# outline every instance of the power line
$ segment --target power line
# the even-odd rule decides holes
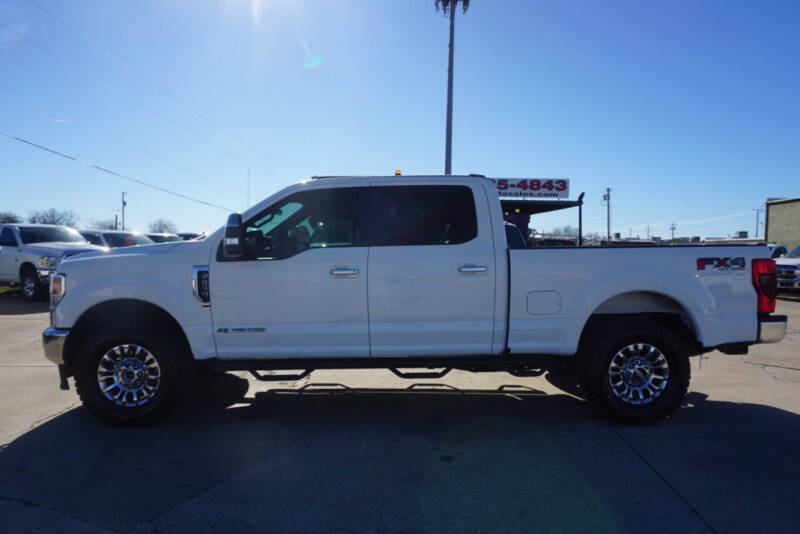
[[[0,130],[1,135],[39,149],[72,161],[74,162],[135,183],[169,194],[204,205],[232,212],[234,210],[208,202],[174,191],[152,184],[143,180],[126,175],[67,154]]]
[[[104,55],[111,59],[120,66],[141,80],[145,82],[179,105],[207,123],[223,132],[235,140],[274,164],[280,165],[280,162],[270,157],[265,155],[256,148],[250,145],[237,135],[218,124],[174,95],[144,74],[128,64],[118,56],[109,51],[53,13],[34,0],[27,0],[47,15],[72,32],[85,42]]]
[[[208,144],[249,165],[257,166],[246,158],[207,138],[193,131],[187,127],[141,103],[129,98],[112,85],[99,78],[92,75],[71,61],[42,46],[16,30],[7,26],[0,22],[0,28],[8,31],[57,61],[66,65],[88,79],[104,87],[115,94],[119,97],[133,101],[138,107],[162,120]]]
[[[130,148],[148,155],[153,158],[206,181],[227,189],[232,189],[241,194],[243,192],[237,188],[233,188],[229,185],[205,176],[155,153],[133,144],[118,136],[113,138],[118,142]],[[29,96],[22,92],[6,85],[0,82],[0,87],[29,101],[62,118],[64,122],[72,122],[65,119],[62,113],[39,100]]]

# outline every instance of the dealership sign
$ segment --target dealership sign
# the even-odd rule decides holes
[[[558,199],[569,198],[569,180],[562,178],[491,178],[495,184],[501,199]]]

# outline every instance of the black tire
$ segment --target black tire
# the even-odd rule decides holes
[[[652,318],[629,317],[608,320],[597,325],[584,341],[579,353],[581,386],[593,409],[602,415],[627,424],[646,424],[656,422],[668,416],[680,406],[688,391],[690,376],[689,349],[684,339],[668,322]],[[653,389],[664,388],[657,394],[648,393],[651,398],[643,397],[640,391],[629,402],[623,399],[620,390],[627,389],[625,385],[613,387],[609,375],[612,361],[619,352],[623,354],[619,357],[624,359],[626,354],[637,355],[636,347],[643,347],[642,353],[654,354],[650,358],[657,358],[657,353],[649,353],[648,345],[653,347],[665,357],[668,368],[668,376],[664,387],[661,380],[655,380]],[[624,378],[617,374],[617,385]],[[624,352],[631,344],[635,347]],[[621,367],[615,366],[616,373]]]
[[[31,267],[25,267],[21,274],[21,291],[24,299],[28,302],[36,302],[44,300],[44,298],[47,292],[44,286],[39,280],[37,270]]]
[[[152,422],[164,416],[174,403],[181,370],[185,366],[180,364],[177,352],[168,339],[149,327],[131,322],[124,321],[102,328],[90,337],[79,351],[74,367],[74,375],[77,392],[85,408],[93,415],[110,424],[126,426],[141,426]],[[125,356],[129,361],[135,359],[152,363],[146,353],[154,359],[158,367],[159,379],[156,387],[152,386],[157,382],[149,376],[156,374],[146,366],[143,374],[148,382],[148,388],[152,389],[151,396],[141,405],[120,405],[101,391],[98,373],[101,360],[108,353],[115,357],[111,349],[124,345],[141,347],[145,351],[138,351],[138,355],[134,355],[135,349],[129,349]],[[121,395],[121,401],[130,404],[134,401],[133,393]],[[123,390],[120,386],[109,390],[110,395],[119,395]],[[104,370],[106,369],[108,360],[104,360]],[[106,384],[117,379],[109,378]],[[144,396],[136,402],[143,402]]]

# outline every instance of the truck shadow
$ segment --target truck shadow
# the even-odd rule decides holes
[[[24,300],[18,289],[0,287],[0,315],[25,315],[43,313],[49,312],[49,302],[39,302],[29,303]]]
[[[595,418],[582,400],[566,394],[546,395],[531,387],[512,385],[490,391],[417,386],[404,390],[349,388],[336,384],[312,384],[300,390],[280,387],[248,396],[248,381],[231,374],[202,381],[168,419],[144,429],[106,426],[75,408],[28,431],[0,449],[0,482],[2,497],[35,504],[124,532],[143,522],[160,531],[261,530],[278,531],[361,530],[510,530],[661,531],[704,526],[664,483],[661,476],[717,530],[788,529],[800,519],[796,502],[800,501],[800,415],[763,405],[710,401],[704,393],[692,392],[677,415],[653,426],[623,428]]]

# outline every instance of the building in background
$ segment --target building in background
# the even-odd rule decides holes
[[[793,198],[784,198],[778,199],[768,198],[765,202],[766,211],[765,220],[765,238],[768,243],[774,242],[787,245],[790,250],[800,245],[800,197]]]

